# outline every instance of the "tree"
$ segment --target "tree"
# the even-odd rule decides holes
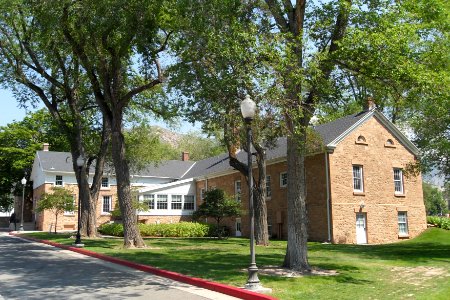
[[[448,37],[447,22],[439,22],[446,16],[443,1],[436,1],[437,8],[430,11],[423,1],[356,1],[348,0],[317,2],[303,0],[291,1],[266,0],[207,5],[204,1],[184,2],[188,12],[182,11],[181,15],[196,20],[183,34],[180,44],[181,62],[186,62],[186,66],[177,70],[180,75],[183,95],[194,98],[187,106],[196,112],[192,118],[204,120],[215,130],[219,124],[227,126],[230,130],[224,134],[224,139],[233,137],[238,128],[232,118],[239,115],[236,103],[244,91],[249,91],[253,98],[267,100],[266,106],[259,102],[260,107],[270,107],[262,116],[272,116],[274,127],[279,124],[283,125],[283,133],[287,135],[288,195],[288,244],[284,263],[286,267],[299,271],[306,271],[310,269],[307,257],[307,224],[305,158],[308,152],[308,127],[312,116],[317,113],[322,114],[332,111],[332,105],[344,107],[341,111],[361,110],[367,96],[379,97],[378,105],[389,112],[393,121],[400,120],[407,113],[413,112],[414,103],[423,97],[433,95],[426,87],[430,83],[440,92],[446,88],[437,85],[442,76],[435,81],[433,75],[441,75],[430,66],[438,65],[440,70],[444,70],[439,58],[445,59],[445,41],[441,43],[441,37]],[[231,142],[230,161],[236,144]],[[431,60],[429,55],[434,49],[438,54]],[[235,15],[229,13],[230,8],[234,9]]]
[[[224,218],[231,217],[235,217],[241,215],[240,203],[236,201],[232,198],[226,195],[224,191],[220,189],[214,189],[205,192],[205,196],[203,202],[193,214],[193,219],[197,220],[202,217],[209,217],[215,219],[216,223],[218,229],[221,228],[221,222]],[[220,233],[219,236],[220,239]]]
[[[48,18],[42,10],[42,5],[32,1],[9,0],[1,2],[0,7],[3,13],[0,18],[0,58],[2,85],[11,88],[22,105],[32,104],[37,101],[42,101],[66,138],[72,155],[73,168],[77,179],[82,206],[81,222],[83,235],[96,236],[96,202],[100,188],[104,162],[110,138],[110,131],[105,122],[100,125],[95,120],[96,114],[92,105],[92,95],[87,87],[88,83],[83,70],[77,58],[70,54],[68,44],[58,38],[56,27],[51,26],[55,16]],[[96,164],[94,177],[90,186],[87,171],[95,159]],[[86,158],[80,172],[76,162],[80,156]],[[89,136],[91,144],[85,141],[85,136]]]
[[[447,204],[445,200],[444,199],[443,194],[438,188],[433,186],[430,184],[424,182],[423,185],[423,194],[427,215],[442,215],[446,213],[447,211]]]
[[[37,203],[36,212],[42,212],[48,210],[53,212],[55,216],[55,226],[54,232],[56,235],[57,229],[58,216],[66,212],[70,212],[75,210],[74,198],[70,191],[66,189],[58,187],[52,187],[52,193],[44,193],[41,198]]]
[[[132,101],[142,93],[154,90],[163,82],[163,72],[158,57],[166,48],[171,32],[171,19],[168,14],[168,1],[160,1],[156,2],[143,0],[127,1],[105,1],[85,2],[60,1],[51,5],[44,4],[46,17],[55,22],[50,26],[62,29],[64,41],[70,44],[72,51],[86,72],[96,102],[112,134],[112,158],[116,174],[119,203],[122,214],[124,226],[124,247],[146,247],[137,227],[131,196],[129,167],[126,155],[123,127],[124,114]],[[146,104],[157,112],[160,107],[157,101],[148,100]]]
[[[176,155],[175,159],[179,159],[180,153],[184,151],[189,152],[189,159],[196,161],[219,155],[227,150],[221,145],[219,140],[213,137],[208,137],[201,136],[200,132],[192,132],[194,131],[186,133],[188,134],[183,134],[176,148]]]
[[[259,37],[258,28],[252,22],[251,14],[252,6],[239,1],[181,1],[179,16],[180,30],[176,35],[177,41],[172,48],[180,59],[178,63],[171,68],[171,86],[186,99],[185,115],[191,122],[202,121],[202,128],[207,134],[219,136],[228,151],[230,165],[241,173],[248,180],[248,166],[237,159],[237,150],[242,147],[247,151],[254,151],[247,148],[244,123],[238,106],[247,94],[252,95],[259,105],[260,111],[253,123],[254,136],[252,141],[258,168],[253,181],[255,212],[255,242],[260,245],[268,245],[267,215],[265,190],[266,184],[265,155],[265,141],[270,140],[277,136],[279,127],[273,113],[261,94],[261,90],[267,85],[263,74],[266,70],[261,62],[262,55],[258,52],[258,41],[265,39]],[[197,21],[192,25],[192,19]]]
[[[28,181],[36,151],[41,150],[44,142],[50,142],[54,151],[65,151],[69,148],[67,140],[59,128],[50,115],[43,109],[25,117],[22,121],[17,121],[4,126],[0,127],[0,196],[2,209],[6,209],[13,204],[13,194],[22,195],[22,185],[19,183],[24,176]]]

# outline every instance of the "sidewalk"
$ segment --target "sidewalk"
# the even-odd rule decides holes
[[[34,238],[23,236],[18,232],[11,232],[8,234],[29,240],[42,243],[63,249],[68,250],[92,257],[131,268],[156,275],[192,285],[242,299],[251,300],[276,300],[276,298],[270,296],[231,286],[199,278],[191,277],[178,273],[157,268],[150,266],[132,262],[98,253],[82,248],[59,244],[51,241],[34,239]]]

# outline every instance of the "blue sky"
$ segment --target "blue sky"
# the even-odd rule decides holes
[[[19,121],[23,119],[27,114],[34,111],[38,108],[34,108],[30,107],[26,109],[18,106],[18,103],[10,90],[0,89],[0,126],[4,126],[15,121]],[[200,131],[200,126],[198,123],[194,126],[188,123],[184,122],[180,122],[179,127],[173,128],[161,121],[155,121],[151,124],[158,126],[182,133],[186,133],[190,131]],[[40,103],[39,108],[43,107]]]
[[[17,121],[21,120],[25,117],[27,113],[26,109],[18,107],[18,102],[14,98],[13,94],[9,90],[0,89],[0,126],[4,126],[16,120]]]

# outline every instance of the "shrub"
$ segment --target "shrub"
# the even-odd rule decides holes
[[[119,223],[104,223],[106,224],[102,224],[98,229],[99,232],[105,235],[118,236],[123,237],[123,225]]]
[[[203,237],[208,236],[209,228],[210,227],[208,224],[204,224],[189,222],[179,222],[181,223],[163,224],[139,224],[139,229],[142,236],[165,237]],[[123,236],[123,224],[111,223],[113,224],[104,224],[99,227],[98,231],[103,234],[108,235],[119,236]]]
[[[450,218],[433,216],[428,216],[427,218],[427,222],[436,226],[437,227],[442,228],[448,230],[450,230]]]

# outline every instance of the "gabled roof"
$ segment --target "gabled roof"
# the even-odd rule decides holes
[[[335,120],[331,122],[319,125],[313,127],[315,131],[317,131],[323,140],[323,144],[327,146],[333,143],[337,139],[352,128],[357,124],[371,116],[374,110],[371,111],[367,110],[361,112],[343,117]]]
[[[192,161],[185,161],[167,160],[154,165],[150,165],[146,168],[138,172],[137,176],[150,177],[166,178],[179,179],[196,163]],[[38,151],[37,156],[40,163],[40,167],[43,171],[50,172],[73,173],[72,154],[68,152]],[[91,166],[90,173],[94,173],[94,166]],[[105,168],[105,173],[108,173],[108,168]]]
[[[372,109],[343,117],[328,123],[315,126],[313,128],[321,137],[325,146],[329,149],[333,149],[347,136],[357,128],[372,117],[377,118],[413,155],[418,155],[419,151],[383,114],[375,109]],[[211,174],[218,174],[234,170],[229,164],[228,153],[224,153],[218,156],[208,158],[197,162],[191,161],[181,161],[175,160],[163,161],[156,165],[151,165],[137,174],[137,176],[143,176],[163,178],[170,178],[176,180],[183,180],[191,178],[197,178]],[[66,152],[39,151],[37,154],[41,164],[41,168],[45,171],[73,172],[71,154]],[[287,149],[287,139],[284,137],[277,139],[274,147],[267,149],[266,154],[267,162],[286,157]],[[242,162],[246,163],[247,159],[247,154],[244,150],[237,153],[237,158]]]
[[[329,149],[334,149],[343,139],[373,116],[377,118],[384,126],[388,128],[395,137],[409,150],[415,155],[418,155],[419,151],[397,128],[394,124],[393,124],[380,112],[375,109],[370,109],[340,118],[328,123],[315,126],[313,128],[319,135],[322,139],[324,145]],[[204,176],[211,174],[217,174],[233,170],[229,163],[228,154],[225,153],[221,155],[196,162],[192,169],[183,176],[183,179],[192,177],[194,178]],[[267,149],[266,154],[267,161],[285,158],[287,153],[287,140],[285,136],[277,139],[273,148]],[[247,153],[242,151],[237,154],[237,158],[243,163],[247,163]]]

